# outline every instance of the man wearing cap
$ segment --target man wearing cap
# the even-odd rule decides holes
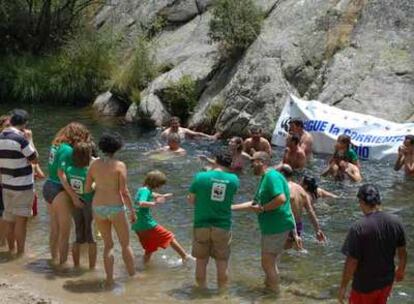
[[[189,192],[188,199],[190,204],[194,205],[194,224],[192,254],[196,259],[196,280],[199,287],[206,288],[206,279],[207,267],[210,257],[215,259],[217,271],[217,284],[220,289],[227,287],[228,277],[227,272],[230,253],[232,215],[231,208],[234,196],[239,187],[239,180],[236,174],[229,172],[232,164],[232,155],[227,149],[217,152],[212,170],[205,172],[199,172],[193,179]]]
[[[27,220],[31,215],[34,196],[33,181],[33,173],[32,164],[38,163],[37,153],[26,137],[24,132],[28,119],[28,113],[24,110],[16,109],[12,111],[10,119],[10,127],[4,129],[0,136],[0,170],[3,193],[3,201],[4,205],[3,220],[7,222],[8,230],[12,233],[17,244],[17,254],[20,255],[24,253],[25,242],[26,236]],[[0,234],[6,233],[3,228]]]
[[[414,135],[407,135],[403,143],[398,149],[398,157],[395,164],[394,168],[397,172],[398,171],[403,167],[404,167],[405,174],[408,176],[414,176]]]
[[[357,196],[359,200],[359,205],[364,215],[362,219],[353,224],[350,229],[347,236],[342,249],[342,253],[347,256],[342,277],[338,298],[340,303],[344,303],[346,291],[349,281],[352,281],[352,289],[349,300],[350,304],[381,304],[386,303],[390,294],[394,280],[398,282],[404,279],[407,257],[405,232],[402,224],[397,217],[381,211],[379,207],[381,203],[380,195],[376,186],[371,184],[365,184],[359,188]],[[394,258],[397,254],[398,260],[398,265],[395,269]]]
[[[274,292],[279,292],[279,273],[277,263],[278,258],[284,250],[284,246],[290,231],[292,231],[295,245],[298,247],[300,243],[300,239],[297,234],[296,230],[294,217],[291,210],[289,186],[282,174],[271,167],[271,159],[269,154],[265,152],[257,152],[253,154],[252,163],[254,174],[261,177],[259,184],[254,197],[253,201],[247,202],[233,206],[232,210],[249,210],[257,213],[261,235],[261,257],[262,267],[265,274],[265,284],[268,289]]]

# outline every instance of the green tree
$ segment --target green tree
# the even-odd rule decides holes
[[[260,8],[251,0],[217,0],[213,8],[213,16],[210,22],[209,38],[214,42],[219,42],[222,53],[225,57],[231,57],[240,55],[257,37],[260,32],[264,17],[264,14]]]

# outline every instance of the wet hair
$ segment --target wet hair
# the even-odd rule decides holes
[[[111,155],[115,153],[122,148],[123,144],[123,140],[120,134],[116,132],[112,133],[104,133],[101,137],[98,144],[99,149],[105,154],[107,155]]]
[[[233,158],[231,152],[227,149],[219,149],[215,154],[215,160],[217,164],[226,168],[230,168],[232,164]]]
[[[9,121],[11,126],[22,126],[26,124],[28,122],[29,118],[29,114],[25,110],[21,109],[14,109],[10,114],[10,119]]]
[[[414,135],[406,135],[405,138],[405,140],[409,140],[412,145],[414,144]]]
[[[144,181],[144,185],[145,185],[152,189],[157,188],[165,184],[167,180],[166,175],[162,172],[158,170],[154,170],[147,173]]]
[[[256,133],[262,133],[263,131],[264,130],[260,127],[254,126],[249,129],[249,130],[251,134]]]
[[[171,125],[172,122],[176,122],[181,123],[181,119],[177,116],[172,116],[174,117],[171,117],[169,121]]]
[[[236,142],[237,146],[237,151],[239,152],[243,151],[243,139],[241,137],[235,136],[236,137],[232,137],[231,140],[234,140]]]
[[[264,164],[268,166],[270,166],[271,162],[271,157],[268,153],[263,151],[258,151],[260,152],[255,152],[252,157],[252,160],[258,159],[259,160]]]
[[[342,144],[346,144],[347,145],[347,149],[349,149],[351,144],[351,140],[350,136],[343,134],[341,135],[339,135],[337,139],[337,142]]]
[[[298,127],[303,128],[304,128],[304,123],[302,119],[298,118],[292,118],[291,120],[290,118],[289,124],[292,125],[292,124]]]
[[[67,125],[59,130],[55,136],[52,142],[53,145],[58,145],[64,142],[69,144],[73,146],[77,143],[81,142],[85,142],[89,143],[91,140],[91,135],[89,131],[83,124],[76,122],[72,122]]]
[[[291,134],[287,139],[289,140],[296,145],[298,145],[300,143],[301,137],[297,134]]]
[[[76,144],[75,145],[73,151],[73,157],[72,155],[74,165],[79,168],[81,168],[89,166],[92,152],[92,147],[91,143],[87,143],[81,142]]]
[[[99,157],[98,152],[98,150],[96,144],[94,140],[91,140],[90,144],[91,146],[91,156],[95,158],[98,158]]]
[[[181,139],[178,133],[174,132],[170,132],[167,137],[167,142],[171,142],[172,140],[172,142],[181,143]]]
[[[277,170],[282,173],[286,179],[290,179],[293,175],[293,170],[290,165],[286,164],[284,164]]]
[[[10,116],[8,115],[1,115],[0,118],[0,132],[4,130],[4,129],[10,125]]]
[[[318,185],[315,178],[311,176],[307,175],[304,175],[302,181],[303,186],[306,186],[306,190],[312,194],[315,198],[318,198],[318,193],[317,188],[318,190]]]
[[[373,206],[381,204],[381,199],[379,191],[377,187],[373,184],[363,184],[359,189],[357,195],[358,199],[362,200],[365,203],[371,206]]]

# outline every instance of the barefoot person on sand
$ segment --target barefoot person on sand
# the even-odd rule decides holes
[[[112,226],[114,227],[121,247],[123,259],[129,275],[133,276],[135,272],[134,259],[132,250],[130,246],[129,229],[125,209],[125,205],[128,209],[131,223],[136,221],[135,211],[132,206],[132,202],[127,184],[127,169],[125,164],[114,157],[116,152],[122,148],[123,144],[121,136],[116,133],[112,134],[104,133],[101,137],[98,144],[99,149],[104,153],[104,157],[96,160],[90,166],[87,177],[85,189],[86,194],[92,192],[92,184],[95,183],[95,193],[92,203],[95,221],[104,241],[104,250],[103,257],[106,276],[106,286],[109,287],[113,284],[113,272],[114,260],[113,249],[114,245],[112,237]]]
[[[398,149],[398,157],[394,166],[394,170],[399,171],[403,166],[406,176],[414,176],[414,135],[407,135],[405,138],[403,145],[401,145]]]
[[[176,240],[174,234],[158,224],[152,215],[152,211],[151,209],[165,203],[166,199],[170,198],[173,194],[169,193],[165,194],[154,193],[153,191],[158,189],[165,184],[167,180],[165,174],[157,170],[155,170],[148,173],[146,176],[143,187],[139,188],[135,196],[136,222],[132,225],[132,229],[136,232],[140,242],[145,251],[144,258],[144,264],[147,264],[150,260],[152,254],[160,248],[166,249],[169,246],[179,254],[184,264],[184,262],[191,257]]]
[[[72,122],[67,125],[58,131],[52,142],[49,152],[49,158],[48,162],[49,176],[43,187],[43,194],[44,198],[47,203],[50,219],[50,246],[52,261],[57,262],[61,265],[65,264],[68,257],[70,232],[72,221],[72,213],[73,207],[78,208],[82,208],[83,204],[76,193],[71,187],[68,182],[65,173],[66,167],[73,165],[73,146],[78,143],[89,143],[91,140],[91,136],[87,128],[80,123]]]

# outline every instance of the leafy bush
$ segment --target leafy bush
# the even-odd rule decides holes
[[[151,81],[159,74],[155,59],[151,43],[144,37],[139,37],[134,50],[130,56],[126,61],[124,65],[122,65],[115,70],[111,82],[112,91],[117,94],[134,102],[136,102],[140,91],[146,88],[150,81]]]
[[[162,99],[167,106],[167,108],[171,115],[180,117],[181,121],[186,121],[189,117],[197,103],[198,98],[197,85],[195,81],[190,76],[186,75],[180,78],[180,80],[175,83],[171,82],[168,88],[164,89],[162,93]]]
[[[255,5],[254,1],[250,0],[217,0],[213,8],[213,17],[210,22],[209,36],[212,41],[220,43],[220,47],[223,56],[228,57],[239,56],[256,38],[260,32],[264,17],[264,15],[261,9]]]
[[[213,129],[218,119],[224,108],[225,104],[226,103],[222,100],[219,100],[219,101],[212,103],[207,110],[206,115],[207,121],[208,126]]]

